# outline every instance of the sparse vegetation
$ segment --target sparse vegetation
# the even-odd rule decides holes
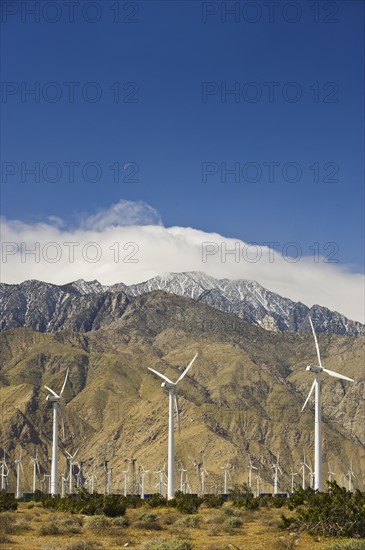
[[[289,504],[290,509],[295,509],[295,515],[288,517],[283,513],[282,517],[281,528],[286,528],[295,529],[299,531],[307,531],[313,534],[338,537],[365,537],[365,495],[358,491],[353,495],[344,488],[339,487],[335,481],[328,484],[329,491],[325,493],[316,493],[311,490],[300,491],[290,499]]]

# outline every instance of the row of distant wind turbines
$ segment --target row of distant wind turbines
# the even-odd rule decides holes
[[[74,493],[74,489],[79,490],[84,488],[91,493],[98,489],[105,494],[128,494],[139,495],[143,499],[146,494],[146,486],[151,490],[151,478],[153,474],[157,476],[158,482],[153,485],[152,491],[165,495],[165,488],[167,487],[166,462],[156,471],[146,469],[140,464],[136,473],[136,458],[125,458],[124,461],[128,463],[126,470],[122,471],[124,479],[124,490],[120,490],[122,479],[112,481],[112,469],[105,460],[103,464],[104,475],[98,478],[95,473],[95,466],[84,468],[84,462],[77,462],[76,457],[78,453],[78,449],[72,454],[65,450],[69,464],[68,476],[66,470],[61,477],[61,497]],[[190,460],[197,475],[197,480],[190,485],[188,478],[191,472],[180,459],[178,466],[180,477],[180,491],[184,493],[191,493],[193,488],[197,494],[203,496],[208,492],[228,494],[234,485],[234,479],[235,465],[228,459],[221,468],[224,472],[224,480],[223,484],[220,476],[216,476],[206,485],[206,477],[210,475],[205,468],[205,453],[201,452],[201,460]],[[294,492],[300,481],[295,482],[295,478],[299,473],[290,468],[290,475],[285,477],[279,463],[279,455],[271,466],[272,474],[272,483],[269,482],[269,491],[272,486],[275,495],[282,494],[285,486],[285,494]],[[267,493],[267,483],[261,476],[265,467],[257,462],[257,467],[249,456],[247,485],[248,491],[257,496]],[[42,480],[38,456],[38,449],[36,448],[35,456],[30,459],[33,465],[33,494],[36,490],[39,480],[42,493],[50,492],[51,475],[44,473]],[[305,452],[303,450],[303,458],[298,472],[302,472],[302,488],[310,487],[314,489],[314,470],[307,464]],[[19,458],[15,459],[16,473],[16,498],[20,498],[22,494],[20,489],[24,484],[24,473],[21,452]],[[4,453],[3,458],[0,462],[1,490],[6,490],[9,471]],[[352,464],[346,475],[342,474],[341,484],[345,485],[348,477],[348,490],[353,491],[353,479]],[[328,461],[328,481],[332,481],[336,475]],[[144,480],[149,472],[149,484]],[[309,474],[309,482],[305,479]],[[130,464],[132,468],[130,473]]]
[[[314,390],[315,396],[314,463],[314,490],[323,491],[322,462],[321,408],[320,375],[323,372],[340,379],[353,382],[353,379],[323,367],[316,335],[311,318],[309,319],[314,338],[319,365],[307,365],[306,370],[314,373],[315,377],[309,393],[302,408],[303,412]],[[177,391],[177,387],[191,368],[198,354],[197,353],[175,383],[165,375],[149,367],[148,369],[163,380],[161,387],[168,390],[169,398],[168,433],[168,446],[167,499],[173,498],[175,493],[175,457],[174,434],[174,408],[176,408],[178,430],[180,431],[179,409]],[[69,369],[68,369],[59,395],[51,388],[44,386],[50,393],[45,399],[53,405],[53,422],[52,451],[50,485],[50,495],[58,496],[58,462],[59,458],[58,439],[58,414],[60,410],[62,419],[63,398],[62,396],[68,379]],[[278,473],[280,469],[278,460],[274,466],[274,494],[278,489]],[[304,460],[302,465],[304,478],[304,468],[308,466]],[[68,453],[70,460],[70,471],[73,457]],[[20,474],[20,463],[16,464]],[[33,466],[36,468],[36,461]]]

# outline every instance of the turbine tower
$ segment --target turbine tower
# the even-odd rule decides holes
[[[15,459],[16,471],[16,494],[15,496],[18,500],[21,496],[20,491],[20,470],[24,473],[23,467],[21,459],[22,455],[22,451],[21,450],[19,459]]]
[[[63,400],[62,396],[68,377],[69,369],[67,369],[66,375],[62,387],[61,391],[59,395],[53,390],[46,386],[44,386],[52,395],[47,395],[46,400],[53,404],[53,429],[52,452],[51,477],[50,492],[52,496],[58,496],[58,409],[61,413],[62,401]],[[63,427],[63,420],[62,425]],[[62,419],[62,413],[61,416]]]
[[[1,491],[5,491],[6,489],[8,475],[9,471],[8,467],[6,463],[5,452],[5,450],[4,449],[3,458],[1,461]],[[5,472],[6,469],[6,474]]]
[[[305,450],[303,450],[303,461],[301,462],[301,466],[299,470],[300,471],[302,471],[302,488],[304,491],[306,487],[305,476],[305,471],[306,467],[309,471],[310,469],[306,461]]]
[[[176,407],[178,424],[178,429],[180,429],[179,422],[179,412],[176,388],[177,384],[183,379],[193,364],[197,356],[197,353],[176,382],[173,382],[164,375],[153,369],[148,367],[149,370],[164,380],[161,385],[161,387],[166,388],[169,393],[169,420],[168,443],[168,490],[167,495],[168,499],[173,499],[175,492],[175,466],[174,443],[174,406]]]
[[[331,482],[332,482],[332,476],[336,476],[337,474],[333,471],[332,470],[330,462],[328,462],[328,481]]]
[[[68,451],[65,451],[65,452],[67,456],[67,460],[69,460],[69,474],[68,478],[69,482],[69,494],[72,494],[72,486],[73,482],[72,478],[73,476],[73,472],[74,458],[75,458],[77,454],[79,449],[78,448],[72,456]]]
[[[323,367],[322,363],[317,339],[312,322],[311,318],[309,317],[310,324],[313,332],[319,365],[310,365],[306,367],[306,370],[314,373],[315,377],[312,386],[305,402],[302,408],[303,411],[309,400],[314,389],[315,391],[315,438],[314,477],[314,490],[322,491],[322,447],[321,424],[321,404],[320,381],[320,373],[324,372],[336,378],[353,382],[353,379],[325,368]]]
[[[294,479],[297,474],[298,476],[298,473],[294,472],[292,468],[291,469],[291,492],[293,495],[294,491]]]
[[[225,494],[225,496],[228,492],[228,477],[230,477],[230,470],[232,467],[232,466],[229,460],[220,468],[224,470],[224,483],[223,494]]]
[[[353,492],[353,482],[352,484],[353,477],[355,477],[353,472],[352,469],[352,461],[349,469],[346,475],[347,478],[348,476],[348,490],[349,492]]]
[[[31,462],[33,463],[33,487],[32,485],[33,493],[37,492],[36,491],[37,479],[37,473],[40,474],[40,470],[38,456],[38,447],[36,447],[36,452],[35,457],[31,458]]]
[[[274,469],[274,497],[276,493],[277,495],[278,493],[278,470],[282,475],[282,471],[279,464],[279,454],[278,456],[275,464],[272,465],[272,469]]]
[[[258,468],[254,466],[253,465],[251,457],[250,456],[248,470],[249,470],[248,479],[248,488],[251,493],[252,491],[252,470],[258,470]]]

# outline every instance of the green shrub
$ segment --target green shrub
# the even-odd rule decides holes
[[[329,492],[323,493],[305,491],[299,492],[297,498],[291,500],[290,507],[295,510],[295,514],[288,518],[283,514],[280,527],[285,528],[294,528],[302,531],[306,530],[310,533],[327,536],[340,537],[365,537],[365,495],[358,491],[353,495],[345,489],[338,486],[336,482],[328,483],[329,488]]]
[[[156,514],[148,512],[145,512],[139,516],[139,519],[143,521],[157,521],[159,518],[160,517]]]
[[[120,516],[118,517],[114,517],[111,522],[113,526],[118,527],[125,527],[123,528],[129,527],[130,524],[128,520],[125,516]]]
[[[67,545],[66,544],[65,550],[97,550],[100,548],[102,548],[102,544],[96,541],[92,541],[89,540],[85,541],[81,541],[73,542]]]
[[[211,508],[217,508],[221,507],[224,503],[224,499],[220,496],[216,495],[209,495],[203,498],[203,503],[206,507]]]
[[[175,494],[175,498],[169,501],[167,505],[176,507],[178,511],[182,513],[191,514],[195,513],[198,509],[202,502],[202,499],[194,495],[189,494],[185,494],[179,491]]]
[[[153,508],[155,507],[159,507],[166,506],[168,500],[158,493],[157,493],[146,499],[145,503],[146,501],[148,505]]]
[[[365,541],[363,540],[348,539],[344,539],[337,542],[333,543],[326,547],[326,550],[365,550]]]
[[[231,516],[227,518],[226,518],[225,522],[224,522],[227,526],[237,528],[237,527],[241,527],[243,524],[243,522],[241,518],[235,516]]]
[[[17,510],[18,504],[15,498],[12,496],[6,493],[6,491],[1,491],[0,494],[0,512],[13,510]]]

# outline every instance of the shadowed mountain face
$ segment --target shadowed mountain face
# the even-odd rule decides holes
[[[289,489],[291,466],[298,473],[304,448],[308,465],[313,467],[313,447],[314,413],[312,400],[304,412],[300,411],[314,378],[304,368],[309,364],[318,364],[312,334],[268,331],[192,299],[161,292],[149,292],[133,298],[122,292],[93,292],[86,294],[74,292],[81,305],[87,298],[91,324],[87,325],[83,313],[70,305],[63,324],[52,329],[53,333],[41,333],[19,327],[1,332],[0,371],[0,400],[2,415],[0,438],[0,454],[5,450],[14,481],[14,460],[23,447],[23,463],[27,480],[31,480],[30,459],[38,445],[43,472],[49,473],[47,457],[51,456],[51,409],[46,399],[44,384],[56,390],[61,387],[66,369],[70,366],[70,377],[65,389],[65,440],[61,442],[60,473],[67,468],[62,449],[72,451],[80,447],[78,459],[83,461],[86,474],[96,473],[102,491],[104,480],[103,460],[110,460],[115,488],[123,485],[123,472],[126,468],[125,457],[133,457],[150,472],[146,478],[146,491],[155,492],[158,475],[152,473],[162,466],[167,454],[167,421],[168,397],[160,382],[146,367],[153,367],[175,381],[197,351],[198,356],[191,370],[179,386],[179,399],[181,411],[181,435],[176,434],[176,461],[182,460],[189,473],[189,482],[193,491],[199,487],[193,462],[201,460],[204,451],[206,468],[209,474],[206,483],[207,492],[215,490],[223,484],[222,466],[229,458],[234,466],[233,482],[247,482],[247,464],[250,455],[256,466],[261,465],[261,476],[271,492],[272,465],[278,452],[284,474],[280,482],[282,490]],[[357,487],[364,489],[364,338],[319,334],[319,342],[324,366],[356,379],[354,384],[322,375],[324,474],[326,479],[328,460],[340,483],[352,463]],[[56,293],[65,291],[51,285],[46,289],[54,299],[55,308],[61,307]],[[39,312],[40,323],[45,312]]]
[[[42,332],[53,332],[63,329],[87,332],[105,327],[122,316],[126,307],[132,298],[158,290],[168,293],[190,298],[270,331],[310,332],[309,315],[312,318],[316,332],[353,336],[365,336],[365,325],[348,319],[339,313],[317,305],[309,308],[300,302],[296,303],[269,291],[253,281],[238,280],[234,281],[226,279],[218,280],[198,272],[189,273],[172,273],[165,276],[158,276],[144,283],[128,286],[121,283],[109,287],[101,285],[97,280],[88,282],[81,280],[61,286],[54,285],[38,281],[27,281],[18,285],[0,284],[0,300],[1,328],[29,327]]]

